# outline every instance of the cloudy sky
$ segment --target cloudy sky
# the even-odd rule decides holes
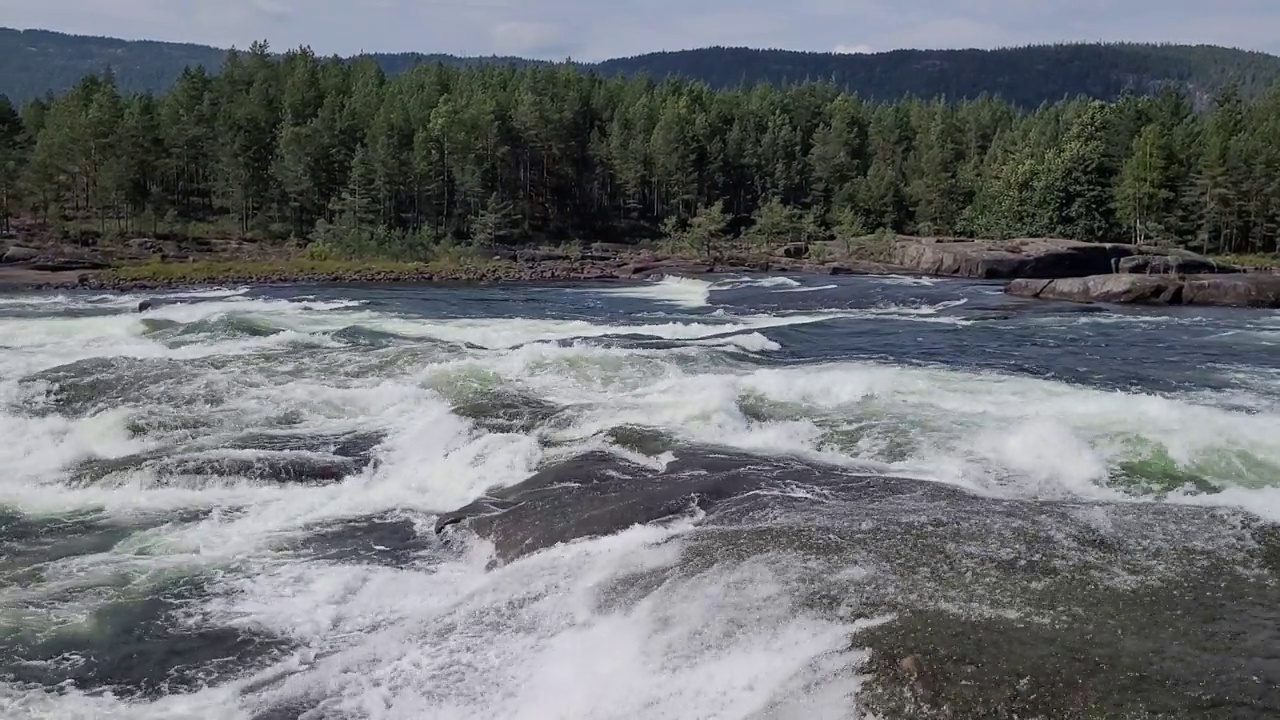
[[[1120,40],[1204,42],[1280,53],[1280,0],[864,0],[0,0],[0,25],[122,37],[187,41],[244,48],[254,39],[266,38],[276,50],[307,44],[321,54],[367,51],[414,51],[465,54],[506,54],[553,59],[595,60],[665,49],[671,50],[720,44],[811,50],[861,52],[908,47],[983,47],[1063,40]]]

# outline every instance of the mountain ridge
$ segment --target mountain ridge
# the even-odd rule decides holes
[[[900,49],[861,54],[728,46],[659,51],[593,62],[564,62],[605,75],[646,75],[659,79],[673,75],[699,80],[717,88],[756,83],[783,84],[824,80],[873,100],[894,100],[905,96],[967,98],[990,93],[1025,107],[1081,95],[1110,100],[1126,92],[1151,93],[1166,85],[1177,86],[1203,105],[1226,84],[1235,82],[1244,95],[1254,95],[1280,79],[1280,56],[1257,51],[1204,44],[1124,43],[1063,43],[980,49]],[[85,76],[111,69],[125,92],[162,92],[173,84],[186,66],[199,65],[215,71],[232,50],[192,43],[76,35],[49,30],[0,28],[0,92],[20,104],[45,94],[67,90]],[[421,63],[546,65],[554,62],[508,56],[463,56],[414,52],[362,53],[347,59],[370,58],[391,75]]]

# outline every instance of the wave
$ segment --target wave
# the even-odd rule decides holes
[[[834,284],[826,284],[826,285],[802,287],[790,287],[775,291],[777,292],[782,293],[804,293],[826,291],[838,288],[838,286]]]
[[[867,653],[849,646],[860,588],[898,581],[883,564],[843,555],[826,566],[826,544],[851,552],[882,541],[902,550],[901,528],[924,527],[940,508],[921,488],[1087,515],[1100,527],[1152,508],[1238,508],[1280,522],[1280,418],[1273,403],[1240,410],[1199,391],[1173,395],[1114,392],[1054,380],[944,367],[911,367],[842,357],[816,362],[796,337],[846,332],[839,321],[953,323],[945,337],[967,340],[960,298],[939,303],[775,314],[723,311],[693,319],[669,316],[456,318],[387,310],[355,301],[289,301],[237,295],[94,318],[48,316],[0,319],[10,347],[0,350],[0,524],[12,534],[0,572],[23,582],[0,590],[0,613],[26,634],[71,616],[94,619],[72,643],[106,643],[162,589],[201,579],[157,628],[195,628],[213,638],[251,636],[277,650],[252,659],[234,647],[235,672],[220,674],[196,663],[174,675],[216,678],[179,695],[141,696],[87,686],[0,683],[0,714],[18,717],[216,717],[231,710],[242,715],[536,717],[553,707],[576,716],[847,716],[857,705]],[[897,503],[924,498],[882,524],[821,513],[839,504],[815,487],[781,488],[757,516],[743,499],[744,531],[708,521],[697,506],[664,508],[662,521],[551,546],[500,564],[492,539],[466,536],[452,544],[435,536],[436,516],[517,486],[545,468],[598,452],[670,479],[691,456],[713,464],[735,453],[748,458],[731,473],[850,473]],[[57,529],[56,553],[33,541],[4,524],[10,516]],[[56,656],[38,670],[54,680],[70,672]],[[1264,369],[1243,365],[1221,368],[1272,383]],[[913,478],[912,493],[892,495],[889,479]],[[773,523],[800,502],[795,526]],[[929,595],[895,587],[923,604]],[[928,589],[954,601],[953,587]],[[775,283],[774,292],[809,290]],[[47,608],[40,617],[13,608]]]
[[[780,288],[791,289],[800,287],[801,283],[795,279],[783,276],[742,277],[736,276],[721,278],[711,281],[674,275],[664,275],[660,279],[617,287],[594,289],[593,292],[609,296],[649,300],[688,309],[704,308],[710,305],[712,292],[752,288]]]

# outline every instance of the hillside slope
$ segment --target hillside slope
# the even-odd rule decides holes
[[[656,78],[677,75],[697,79],[718,87],[767,82],[774,84],[824,79],[873,99],[890,100],[906,96],[969,98],[990,92],[1025,107],[1081,95],[1110,99],[1128,90],[1144,93],[1171,82],[1203,102],[1230,80],[1238,82],[1246,97],[1280,80],[1280,56],[1211,46],[1120,44],[1065,44],[986,50],[905,50],[859,55],[720,47],[648,54],[580,66],[610,75],[644,73]],[[112,68],[123,91],[162,91],[171,85],[186,65],[220,66],[227,51],[202,45],[78,36],[40,30],[0,29],[0,92],[18,103],[72,86],[85,75]],[[468,57],[402,53],[371,55],[390,74],[425,61],[465,65],[491,62],[525,64],[540,62],[506,57]]]

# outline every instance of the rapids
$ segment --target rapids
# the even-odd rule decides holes
[[[32,293],[0,295],[0,717],[285,720],[428,718],[644,718],[1185,717],[1262,718],[1280,715],[1280,314],[1250,310],[1110,308],[1015,300],[990,283],[905,277],[794,277],[486,287],[349,286],[236,288],[149,296]]]

